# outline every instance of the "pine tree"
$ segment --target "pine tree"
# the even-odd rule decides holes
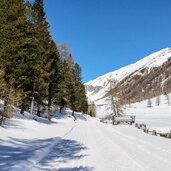
[[[59,79],[58,77],[59,83],[57,87],[56,86],[56,91],[54,95],[54,101],[55,105],[59,106],[60,108],[60,113],[62,113],[62,109],[66,106],[70,107],[69,106],[69,89],[72,78],[71,67],[67,59],[69,59],[68,58],[70,54],[69,48],[64,44],[60,45],[58,45],[58,48],[60,56],[60,66]]]
[[[31,105],[29,104],[34,102],[31,101],[35,98],[35,87],[37,80],[37,68],[36,64],[37,58],[38,40],[36,38],[37,33],[36,31],[34,15],[34,12],[30,3],[27,3],[26,5],[25,14],[27,18],[27,29],[25,33],[27,35],[25,35],[27,40],[26,44],[23,46],[25,54],[22,55],[23,59],[18,66],[16,71],[14,75],[18,81],[17,84],[17,89],[21,89],[19,90],[22,91],[22,96],[21,113],[22,115],[27,105]]]
[[[37,31],[36,38],[38,41],[37,55],[36,66],[37,70],[36,71],[37,80],[35,84],[35,91],[37,95],[36,94],[35,100],[37,101],[38,105],[40,105],[44,102],[43,101],[47,100],[47,94],[49,78],[49,74],[47,70],[50,66],[50,61],[48,61],[49,53],[51,38],[49,31],[48,32],[49,26],[46,20],[45,15],[43,4],[43,0],[36,0],[33,5],[34,14],[36,33]]]
[[[54,97],[55,99],[54,100],[55,104],[60,106],[60,113],[62,113],[62,109],[66,106],[70,107],[69,106],[69,91],[71,86],[72,78],[71,68],[70,67],[66,60],[65,59],[62,63],[61,61],[61,66],[59,79],[59,83],[57,87],[56,86],[56,91],[54,95],[56,97]]]
[[[76,101],[76,106],[77,106],[76,110],[79,111],[87,112],[88,107],[88,103],[87,101],[85,88],[82,82],[81,71],[81,66],[80,68],[79,64],[75,63],[74,68],[75,85],[76,93],[77,100]]]
[[[85,89],[83,83],[82,85],[81,71],[81,67],[76,63],[72,66],[74,66],[72,69],[72,83],[70,89],[70,104],[72,111],[73,109],[73,114],[74,116],[74,111],[80,111],[87,112],[88,108],[88,103],[87,101]]]
[[[19,0],[15,2],[11,0],[1,0],[0,3],[0,54],[1,52],[0,58],[1,62],[0,67],[4,70],[4,74],[3,78],[5,83],[8,90],[14,89],[18,90],[19,88],[20,92],[22,92],[21,87],[24,87],[20,83],[24,82],[25,78],[24,72],[31,71],[27,64],[28,61],[31,61],[32,55],[30,55],[34,49],[34,45],[32,43],[32,33],[30,29],[29,28],[28,20],[26,12],[26,5],[23,0]],[[11,103],[9,98],[9,92],[6,99],[4,99],[5,103],[4,107],[4,111],[8,116],[8,112],[9,103]],[[27,67],[27,71],[26,70]]]
[[[81,112],[86,113],[88,112],[88,102],[86,94],[85,86],[82,84],[80,86],[80,91],[79,95],[80,99],[80,107],[79,111],[83,111]]]
[[[37,20],[36,24],[36,28],[38,33],[37,36],[38,41],[39,39],[38,56],[37,65],[39,78],[38,83],[36,86],[36,91],[40,94],[39,98],[38,103],[41,103],[42,100],[39,99],[43,96],[46,101],[47,99],[48,105],[47,103],[48,109],[48,118],[50,119],[51,110],[50,109],[52,104],[53,98],[52,94],[53,94],[55,89],[56,89],[58,83],[58,79],[60,67],[59,53],[57,48],[51,37],[50,33],[49,32],[49,25],[47,21],[46,21],[43,3],[43,0],[36,0],[34,4],[35,16],[36,20]]]
[[[49,77],[48,92],[48,110],[50,115],[51,111],[51,106],[54,102],[55,101],[55,97],[54,95],[58,90],[58,86],[59,86],[61,77],[60,72],[61,66],[61,62],[59,58],[59,54],[56,44],[53,42],[52,41],[50,55],[49,57],[51,61],[50,66],[48,70],[48,73],[50,73]]]

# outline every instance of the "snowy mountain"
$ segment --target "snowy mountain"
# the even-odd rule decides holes
[[[141,101],[137,98],[140,96],[142,97],[142,92],[140,95],[140,93],[143,89],[144,93],[145,98],[141,100],[148,98],[149,95],[151,99],[153,96],[161,94],[162,91],[167,91],[164,88],[168,90],[167,86],[170,85],[171,75],[170,76],[171,66],[171,48],[166,48],[151,54],[149,56],[145,57],[137,62],[117,70],[113,72],[108,73],[95,79],[90,81],[85,84],[86,89],[88,98],[90,103],[93,102],[97,105],[102,105],[105,103],[103,99],[107,96],[111,89],[111,83],[110,85],[109,83],[110,81],[114,81],[114,85],[113,83],[112,88],[113,89],[117,90],[114,92],[122,92],[124,95],[130,93],[129,96],[133,102]],[[124,98],[127,99],[127,97]],[[165,84],[166,86],[163,85]],[[135,98],[132,97],[137,97]]]

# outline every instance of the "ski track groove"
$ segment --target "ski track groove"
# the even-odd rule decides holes
[[[103,136],[105,135],[105,137],[103,137],[103,140],[101,142],[106,145],[106,148],[109,144],[107,143],[106,142],[107,138],[109,142],[110,140],[110,144],[113,144],[113,146],[117,147],[117,149],[120,149],[120,154],[123,154],[124,158],[126,155],[126,158],[131,159],[129,160],[133,163],[130,164],[131,168],[133,168],[131,167],[137,168],[138,171],[147,171],[147,169],[142,166],[138,161],[136,161],[134,157],[126,152],[127,151],[123,150],[122,146],[117,143],[110,138],[111,134],[112,135],[111,133],[110,136],[108,136],[105,134],[103,134]],[[127,166],[123,166],[124,162],[123,164],[124,161],[123,160],[121,164],[120,160],[119,162],[115,161],[114,162],[119,165],[115,166],[119,168],[116,168],[116,171],[118,170],[119,171],[124,168],[124,170],[127,170]],[[100,132],[97,134],[102,134],[103,131],[104,133],[104,129],[99,130],[99,129],[95,131]],[[127,165],[127,162],[124,164]],[[102,128],[101,126],[100,128]]]
[[[150,152],[144,148],[141,147],[145,144],[150,146],[150,148],[154,148],[154,151],[158,150],[162,150],[159,148],[157,148],[151,145],[149,144],[151,143],[146,143],[144,140],[143,143],[139,140],[136,138],[128,136],[123,133],[123,134],[119,132],[118,131],[113,129],[114,130],[110,130],[109,128],[107,128],[108,130],[107,132],[106,130],[104,135],[108,135],[106,134],[110,135],[105,137],[110,137],[108,138],[112,139],[112,136],[119,139],[121,141],[119,142],[124,142],[125,140],[126,144],[130,144],[133,147],[142,152],[141,153],[141,154],[146,153],[146,155],[151,156],[153,158],[158,160],[158,162],[159,162],[163,165],[168,165],[170,162],[170,160],[162,157],[157,154],[157,152],[154,154]],[[127,150],[127,153],[126,154],[130,156],[133,160],[137,160],[136,156],[131,156],[130,150],[132,150],[131,148],[128,152],[128,148],[126,148],[120,143],[117,144],[123,149],[125,149],[125,153]],[[147,168],[144,170],[152,170],[154,169]],[[138,140],[139,142],[137,143],[136,141]],[[140,163],[141,163],[141,161],[137,161]],[[103,129],[103,131],[105,130],[107,129]],[[144,166],[147,167],[147,166],[148,165]],[[108,133],[111,132],[110,134]],[[143,163],[142,164],[143,166]]]
[[[141,140],[137,138],[133,137],[123,134],[118,131],[113,129],[112,132],[116,134],[114,135],[117,135],[119,138],[124,140],[129,143],[133,145],[137,145],[136,146],[140,151],[140,149],[143,150],[149,154],[150,154],[148,151],[142,148],[141,147],[145,145],[151,147],[149,148],[155,150],[153,151],[158,151],[158,150],[163,152],[166,153],[171,154],[169,151],[163,151],[163,149],[159,147],[157,147],[146,141],[145,142],[142,138]],[[168,162],[171,160],[167,159],[169,160],[165,160],[163,158],[159,156],[158,158],[157,155],[151,153],[152,156],[156,158],[161,160],[163,163],[163,161],[167,162],[168,161]],[[111,131],[109,128],[108,131]],[[135,141],[137,142],[139,143],[135,143]]]
[[[72,170],[75,171],[76,168],[77,170],[77,171],[81,170],[78,168],[83,167],[83,168],[86,167],[86,163],[85,158],[86,156],[84,147],[82,147],[81,150],[78,155],[80,155],[80,158],[72,162]],[[86,143],[85,142],[84,136],[83,135],[85,135],[86,131],[86,129],[84,133],[85,134],[81,133],[80,135],[80,132],[79,127],[77,130],[78,124],[79,124],[81,123],[76,123],[76,128],[74,130],[67,138],[77,141],[79,144],[85,146]]]
[[[151,142],[140,139],[130,134],[128,136],[127,132],[119,131],[110,125],[105,125],[99,122],[94,122],[91,119],[87,122],[83,121],[75,122],[66,130],[65,134],[54,139],[51,144],[41,151],[36,151],[34,155],[41,156],[33,161],[32,159],[28,160],[32,163],[25,171],[41,170],[40,164],[53,150],[53,149],[58,143],[60,139],[64,139],[76,141],[80,146],[79,152],[76,154],[75,158],[73,158],[66,163],[62,161],[62,154],[66,152],[67,149],[63,148],[68,145],[69,147],[69,142],[66,142],[65,146],[62,143],[62,149],[54,159],[55,160],[46,164],[52,169],[49,170],[55,170],[66,169],[71,168],[71,171],[78,171],[83,170],[90,165],[94,165],[94,160],[96,163],[96,170],[100,171],[107,170],[120,171],[128,171],[129,169],[141,171],[154,171],[160,164],[160,167],[165,166],[164,168],[170,168],[171,164],[169,158],[166,157],[167,153],[171,157],[171,152],[155,144],[155,147]],[[143,164],[147,162],[146,158],[142,158],[145,156],[149,156],[154,159],[157,165],[151,165],[151,163]],[[98,166],[98,161],[106,163],[103,165],[99,165],[103,167],[102,168]],[[157,155],[160,151],[161,156]],[[139,154],[139,157],[135,156]],[[137,150],[136,155],[134,154]],[[118,157],[116,156],[121,155]]]
[[[44,151],[40,152],[44,155],[40,155],[41,157],[37,160],[36,160],[32,166],[28,169],[26,170],[31,171],[36,168],[36,165],[37,167],[39,163],[46,157],[47,157],[48,153],[50,153],[55,146],[59,141],[59,139],[55,139],[51,145],[49,146],[51,147],[47,147]],[[70,134],[73,130],[75,128],[75,124],[74,126],[72,126],[70,130],[65,133],[62,137],[63,138],[64,138]]]

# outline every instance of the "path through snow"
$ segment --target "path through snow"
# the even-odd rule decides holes
[[[23,121],[22,131],[14,127],[6,129],[0,128],[0,132],[2,136],[0,147],[0,170],[5,171],[9,170],[14,171],[43,171],[47,170],[62,171],[89,171],[93,170],[98,171],[159,171],[170,171],[171,165],[170,158],[171,160],[171,140],[153,136],[146,134],[132,126],[124,125],[116,126],[100,123],[99,120],[92,118],[87,118],[78,114],[76,123],[70,118],[55,120],[53,124],[50,125],[42,124],[32,121],[28,124],[27,122]],[[25,135],[25,138],[20,135]],[[32,129],[30,133],[30,129]]]

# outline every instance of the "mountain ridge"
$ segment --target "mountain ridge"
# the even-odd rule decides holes
[[[148,76],[148,75],[150,72],[155,70],[155,72],[158,72],[154,69],[161,67],[164,64],[168,62],[171,57],[171,48],[164,48],[145,57],[138,61],[134,63],[121,68],[112,72],[110,72],[101,76],[100,76],[93,80],[91,80],[84,84],[86,88],[88,98],[90,103],[93,102],[97,101],[102,98],[109,92],[111,88],[109,84],[110,79],[111,80],[115,80],[116,84],[117,84],[121,83],[124,79],[127,81],[131,79],[134,77]]]

